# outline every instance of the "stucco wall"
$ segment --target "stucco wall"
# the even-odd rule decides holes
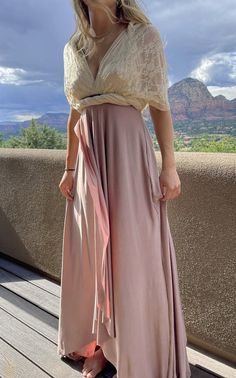
[[[235,361],[236,345],[233,337],[234,317],[235,259],[235,181],[236,155],[219,153],[188,153],[176,152],[175,156],[182,189],[181,195],[176,199],[168,202],[169,221],[176,250],[177,263],[184,314],[189,341],[231,361]],[[62,239],[65,205],[65,199],[60,192],[58,186],[64,171],[66,150],[2,149],[0,151],[0,252],[38,269],[50,277],[60,280]],[[161,168],[161,155],[157,153],[158,164]]]

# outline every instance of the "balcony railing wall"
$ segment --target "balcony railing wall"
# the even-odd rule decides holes
[[[234,336],[235,320],[235,216],[236,212],[235,187],[236,155],[220,153],[191,153],[175,152],[177,169],[181,182],[182,191],[178,198],[168,201],[169,221],[175,246],[183,308],[189,342],[199,346],[231,361],[235,361],[236,349]],[[0,252],[6,255],[41,271],[49,277],[60,280],[63,224],[64,220],[65,200],[60,191],[58,186],[63,174],[66,150],[2,149],[0,151]],[[158,165],[161,169],[161,154],[156,153]]]

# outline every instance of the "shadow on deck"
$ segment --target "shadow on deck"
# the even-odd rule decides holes
[[[0,376],[1,378],[50,377],[61,378],[68,377],[83,377],[82,373],[83,363],[61,358],[56,352],[57,344],[58,317],[60,293],[60,286],[50,280],[21,264],[0,256]],[[235,377],[235,370],[231,367],[223,363],[208,357],[193,348],[187,347],[188,358],[191,364],[192,378],[228,377],[227,378]],[[117,371],[109,361],[102,373],[96,377],[103,378],[111,378]],[[206,361],[206,365],[200,366],[196,361]],[[195,361],[193,365],[191,360]]]

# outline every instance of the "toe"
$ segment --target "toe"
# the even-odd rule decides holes
[[[98,373],[97,371],[97,374],[94,370],[94,372],[89,372],[87,376],[87,378],[95,378]]]

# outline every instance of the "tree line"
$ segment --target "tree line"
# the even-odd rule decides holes
[[[20,129],[20,136],[12,136],[6,140],[3,139],[3,136],[0,132],[0,147],[5,148],[22,148],[45,149],[67,149],[66,133],[62,133],[55,129],[45,124],[38,124],[36,120],[32,119],[29,127]],[[186,145],[183,138],[178,136],[174,140],[174,147],[175,151],[204,152],[236,152],[236,138],[233,136],[225,135],[219,136],[205,133],[195,137]],[[155,136],[152,136],[153,146],[156,151],[160,151],[159,146]]]

